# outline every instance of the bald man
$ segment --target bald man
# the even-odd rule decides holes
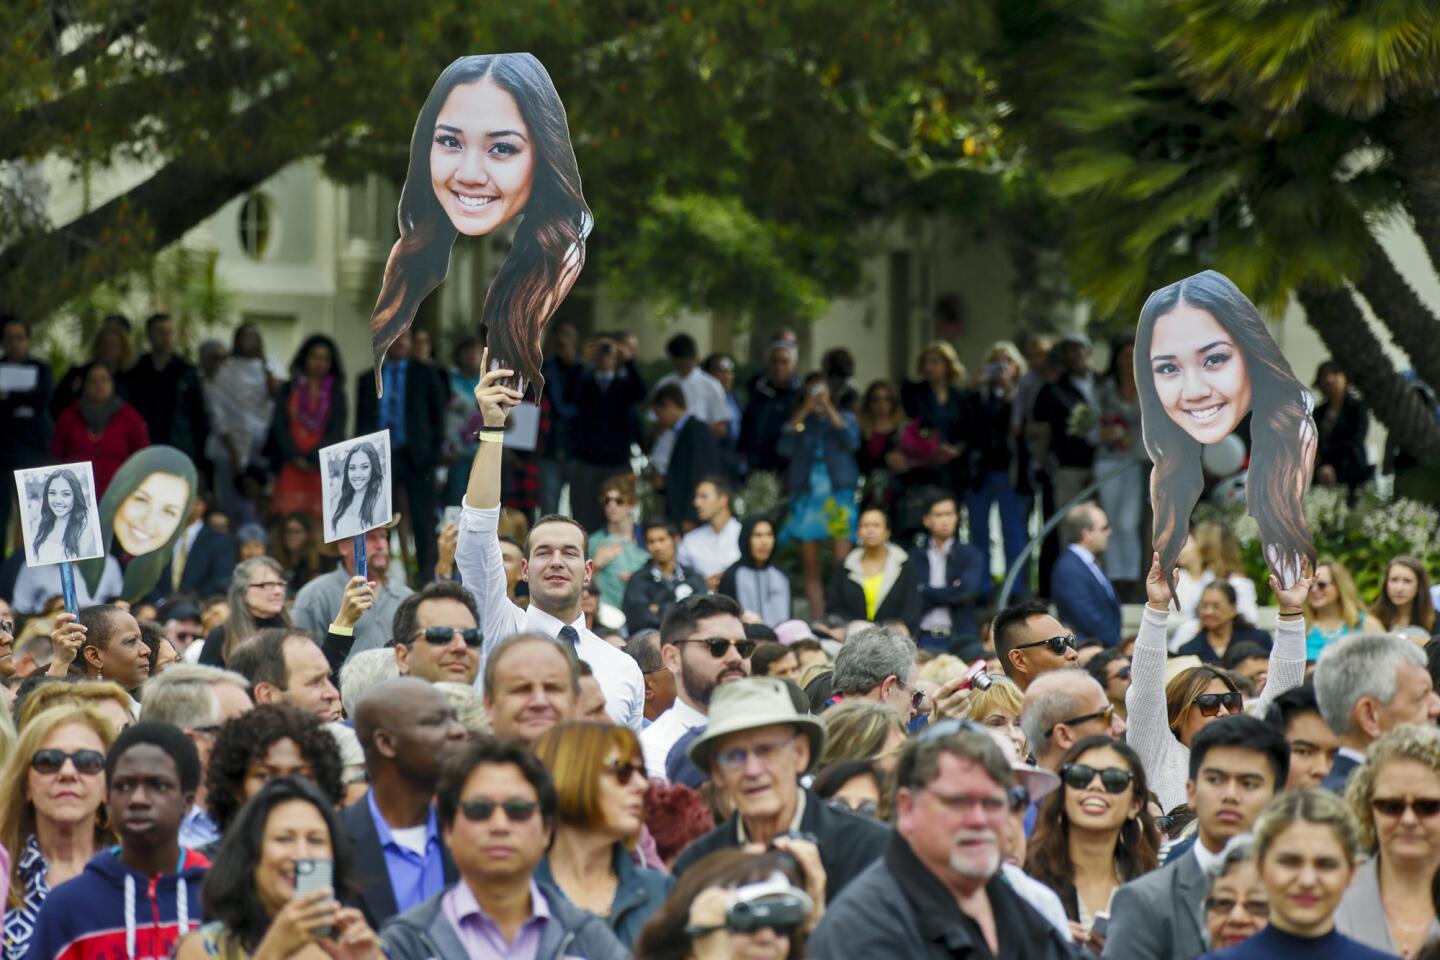
[[[1026,690],[1021,711],[1020,722],[1038,766],[1054,771],[1068,750],[1086,736],[1103,735],[1122,738],[1126,730],[1125,721],[1115,710],[1103,688],[1088,672],[1070,669],[1039,674]]]
[[[374,930],[394,915],[413,908],[456,881],[456,870],[442,841],[432,802],[444,753],[467,735],[449,701],[429,683],[409,676],[380,682],[362,697],[355,710],[355,730],[364,752],[371,790],[364,798],[341,811],[341,820],[354,844],[363,913]]]

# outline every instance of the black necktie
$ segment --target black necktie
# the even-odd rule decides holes
[[[573,626],[567,625],[561,628],[558,634],[558,639],[568,644],[573,648],[578,644],[579,637],[577,631]]]

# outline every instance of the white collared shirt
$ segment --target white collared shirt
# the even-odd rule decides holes
[[[690,730],[708,725],[708,716],[677,697],[672,706],[641,732],[639,737],[642,748],[647,774],[650,778],[668,782],[666,764],[670,751],[682,736]]]
[[[507,597],[505,573],[497,535],[499,508],[478,509],[462,503],[455,562],[465,587],[471,592],[479,609],[483,641],[481,669],[475,680],[475,688],[483,694],[484,660],[499,642],[520,632],[537,632],[554,638],[565,624],[533,603],[523,610]],[[606,701],[606,710],[616,723],[640,731],[644,704],[644,679],[634,658],[587,630],[582,613],[571,625],[579,638],[574,648],[578,658],[590,665]]]
[[[696,570],[704,578],[723,572],[740,559],[741,554],[739,542],[742,524],[733,515],[720,531],[716,531],[712,524],[706,522],[684,535],[676,558],[683,566]]]

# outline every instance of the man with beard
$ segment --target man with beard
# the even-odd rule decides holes
[[[523,610],[507,596],[505,569],[498,536],[504,427],[509,408],[520,401],[522,393],[504,385],[514,372],[499,369],[487,371],[474,392],[484,421],[460,519],[455,562],[463,583],[476,599],[483,639],[482,658],[488,658],[500,642],[518,633],[539,633],[558,640],[591,667],[605,697],[607,710],[616,723],[639,730],[643,719],[644,680],[634,660],[587,629],[581,607],[582,590],[593,576],[593,562],[588,559],[588,538],[583,527],[570,517],[554,514],[541,517],[528,533],[522,577],[528,582],[530,604]],[[482,368],[488,368],[488,353],[482,357]]]
[[[676,696],[674,704],[640,734],[647,775],[653,779],[666,779],[666,761],[672,747],[688,731],[706,725],[710,699],[718,684],[750,676],[749,658],[756,644],[746,638],[739,603],[724,595],[699,595],[680,600],[667,614],[661,626],[661,655],[666,667],[675,678]]]
[[[929,956],[1003,957],[1019,960],[1059,960],[1076,955],[1058,931],[1011,887],[1001,872],[1001,839],[1007,831],[1014,774],[999,747],[984,733],[955,721],[943,721],[903,747],[895,774],[895,828],[880,858],[829,902],[825,915],[807,945],[808,955],[830,957]]]

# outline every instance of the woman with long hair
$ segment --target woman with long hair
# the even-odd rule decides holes
[[[385,486],[385,475],[379,451],[369,441],[353,445],[347,452],[339,476],[340,491],[332,516],[336,538],[351,537],[363,533],[388,518],[376,516],[376,508]]]
[[[648,787],[639,740],[632,730],[612,724],[576,721],[555,725],[534,742],[534,751],[554,778],[559,810],[550,851],[537,870],[537,880],[557,887],[573,904],[605,919],[617,938],[629,948],[646,922],[664,901],[674,882],[662,872],[638,865],[632,853],[645,821],[644,800]]]
[[[352,847],[329,800],[304,777],[284,777],[268,782],[237,815],[203,881],[202,898],[206,923],[178,944],[177,960],[270,958],[380,960],[384,957],[375,932],[369,928],[359,908],[341,906],[357,889]],[[330,862],[331,887],[297,896],[297,862],[310,860]]]
[[[1126,694],[1127,741],[1140,757],[1149,774],[1150,786],[1165,813],[1186,802],[1190,742],[1201,729],[1221,716],[1240,713],[1245,701],[1233,678],[1218,666],[1202,665],[1183,670],[1166,682],[1167,651],[1165,633],[1172,597],[1168,578],[1162,573],[1156,553],[1146,580],[1147,597],[1131,660],[1131,685]],[[1305,666],[1302,603],[1310,588],[1310,579],[1303,578],[1291,588],[1281,588],[1273,574],[1270,581],[1280,609],[1265,689],[1257,701],[1262,707],[1285,691],[1303,682]]]
[[[1227,650],[1237,643],[1255,643],[1268,652],[1272,645],[1270,634],[1255,627],[1238,609],[1237,594],[1229,582],[1217,580],[1205,585],[1198,606],[1198,620],[1202,630],[1176,652],[1180,656],[1196,656],[1205,664],[1221,664],[1225,659]]]
[[[229,611],[229,620],[209,631],[197,662],[222,667],[235,646],[254,637],[259,630],[271,627],[287,627],[292,624],[286,607],[287,583],[284,569],[272,557],[262,556],[241,561],[234,569],[227,598]]]
[[[1307,626],[1306,639],[1306,656],[1308,660],[1317,660],[1322,650],[1328,645],[1346,635],[1373,629],[1373,620],[1363,607],[1352,577],[1343,565],[1331,558],[1322,558],[1317,565],[1313,584],[1306,597],[1303,607],[1304,620]]]
[[[749,516],[743,521],[739,541],[741,558],[723,573],[715,592],[735,599],[744,610],[758,615],[764,624],[772,627],[792,618],[790,579],[774,563],[777,541],[777,526],[768,516]]]
[[[1025,871],[1059,894],[1077,942],[1088,943],[1096,914],[1108,914],[1111,896],[1119,886],[1157,868],[1161,835],[1148,808],[1145,769],[1138,755],[1121,741],[1103,735],[1085,737],[1068,750],[1057,769],[1063,786],[1042,801],[1028,846]]]
[[[0,845],[11,854],[8,902],[4,911],[3,960],[25,958],[40,909],[52,888],[79,875],[92,856],[114,840],[103,807],[106,795],[105,757],[117,734],[114,724],[93,708],[69,705],[43,711],[28,719],[3,769],[4,790],[0,795]]]
[[[270,533],[271,554],[284,569],[290,592],[295,593],[306,583],[321,573],[320,545],[315,533],[316,524],[310,512],[295,512],[283,516]]]
[[[89,521],[89,511],[85,494],[79,479],[71,469],[61,469],[52,473],[45,479],[40,498],[40,520],[35,532],[34,549],[38,564],[46,564],[79,557],[81,551],[90,552],[94,546],[85,535]]]
[[[886,380],[874,380],[867,386],[855,411],[862,441],[856,455],[863,486],[862,501],[876,504],[888,509],[895,496],[898,484],[895,478],[909,469],[909,464],[897,448],[899,436],[906,420],[895,386]]]
[[[315,334],[306,338],[297,351],[290,365],[290,379],[276,396],[274,417],[270,425],[269,446],[272,462],[280,466],[270,506],[272,516],[300,512],[318,519],[321,515],[321,477],[318,450],[342,441],[346,434],[347,412],[344,373],[337,344],[327,336]]]
[[[1413,556],[1398,556],[1388,562],[1383,579],[1380,592],[1369,610],[1386,632],[1409,631],[1422,641],[1435,633],[1436,613],[1431,597],[1428,574],[1422,561]]]
[[[1152,292],[1142,309],[1135,341],[1135,378],[1142,410],[1145,445],[1154,467],[1151,477],[1155,548],[1168,583],[1188,530],[1191,513],[1205,486],[1201,449],[1230,435],[1250,411],[1250,458],[1246,484],[1248,511],[1258,524],[1265,558],[1281,587],[1288,589],[1301,579],[1306,559],[1313,568],[1317,557],[1302,512],[1302,497],[1309,484],[1316,445],[1312,395],[1295,377],[1254,306],[1228,278],[1214,271],[1206,271]]]
[[[388,346],[411,326],[419,304],[442,282],[448,271],[450,251],[457,235],[485,236],[524,213],[507,256],[487,293],[481,320],[491,368],[517,370],[518,388],[538,399],[544,384],[540,343],[542,329],[580,275],[593,218],[584,200],[564,108],[542,63],[526,52],[461,57],[444,69],[426,99],[414,128],[407,174],[398,209],[400,238],[392,248],[371,322],[377,393],[382,388],[381,369]]]
[[[1197,614],[1201,593],[1209,583],[1218,580],[1227,582],[1235,592],[1237,611],[1252,623],[1256,623],[1259,614],[1257,589],[1254,583],[1245,573],[1239,543],[1232,530],[1216,522],[1208,521],[1193,527],[1178,556],[1174,587],[1176,604],[1183,619],[1170,641],[1171,650],[1176,651],[1202,629]]]
[[[1094,471],[1097,478],[1106,477],[1098,492],[1099,500],[1112,526],[1112,534],[1104,555],[1104,567],[1108,578],[1134,586],[1142,576],[1144,551],[1141,539],[1146,474],[1148,461],[1141,433],[1141,408],[1135,375],[1134,335],[1122,334],[1111,339],[1109,365],[1096,387],[1098,426]]]

